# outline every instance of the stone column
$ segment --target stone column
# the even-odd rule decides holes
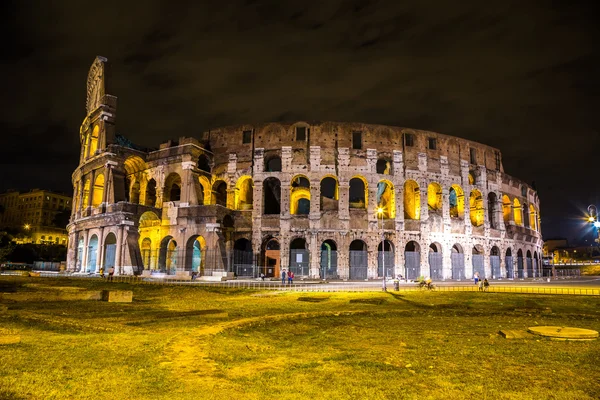
[[[309,274],[310,278],[314,279],[318,279],[320,276],[319,271],[320,273],[320,249],[318,237],[316,231],[311,231],[308,237],[309,241],[308,245],[310,254],[310,270]]]
[[[116,240],[115,266],[115,272],[119,275],[123,274],[122,255],[124,248],[124,232],[125,226],[121,225],[118,228]]]
[[[103,226],[100,231],[100,233],[98,241],[98,250],[100,253],[97,258],[97,262],[96,271],[99,271],[100,268],[104,268],[105,248],[105,237],[104,233],[105,229]]]
[[[338,183],[338,191],[339,195],[338,206],[338,215],[340,220],[349,220],[350,216],[349,215],[349,183],[345,181],[343,183],[341,182]]]
[[[88,231],[87,229],[83,231],[84,238],[84,242],[82,259],[80,268],[79,272],[83,272],[87,270],[88,251],[89,241],[89,229]]]
[[[180,205],[184,207],[190,204],[198,204],[198,200],[196,195],[195,186],[193,179],[192,169],[195,167],[196,163],[192,161],[183,161],[182,164],[182,189]]]

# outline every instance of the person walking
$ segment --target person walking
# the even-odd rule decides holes
[[[484,291],[488,292],[487,291],[489,290],[489,286],[490,286],[489,282],[486,277],[483,282]]]
[[[102,276],[100,277],[104,279],[105,277],[104,273],[104,269],[102,266],[99,270],[99,275]]]
[[[108,281],[112,282],[113,278],[113,277],[115,270],[113,266],[111,266],[108,271]]]
[[[477,271],[474,275],[474,284],[477,285],[478,285],[479,279],[479,274]]]
[[[293,284],[294,274],[291,270],[289,273],[288,271],[288,282],[290,285]]]
[[[483,291],[483,281],[480,280],[478,286],[478,291]]]
[[[284,268],[281,272],[281,274],[282,284],[285,285],[286,283],[286,271]]]

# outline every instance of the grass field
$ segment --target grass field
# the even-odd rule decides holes
[[[537,325],[560,325],[600,330],[600,297],[528,295],[467,292],[356,293],[306,294],[162,286],[114,284],[90,280],[18,278],[19,291],[39,295],[109,287],[134,291],[134,302],[125,304],[94,301],[0,301],[0,335],[21,335],[21,344],[0,345],[0,399],[404,399],[600,399],[600,340],[584,342],[564,342],[537,338],[507,340],[498,335],[499,329],[523,329]]]

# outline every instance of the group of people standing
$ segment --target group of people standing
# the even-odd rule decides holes
[[[474,281],[475,285],[478,285],[478,291],[488,291],[490,284],[486,277],[482,280],[481,280],[478,272],[477,271],[474,275]]]
[[[295,276],[293,271],[288,271],[284,269],[281,272],[281,274],[282,284],[286,285],[286,278],[288,284],[293,284],[293,280]]]
[[[112,281],[115,270],[115,268],[111,266],[108,271],[108,281]],[[99,274],[103,279],[105,278],[104,269],[102,266],[99,270]]]

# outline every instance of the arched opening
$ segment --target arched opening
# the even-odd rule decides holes
[[[530,250],[527,250],[526,255],[526,259],[527,277],[531,278],[535,276],[534,274],[533,265],[532,254]]]
[[[530,226],[530,218],[528,205],[525,202],[522,206],[522,213],[523,223],[524,227],[529,228]]]
[[[179,258],[177,242],[170,236],[166,236],[161,242],[160,248],[159,259],[158,265],[161,272],[168,274],[175,274],[177,270],[177,266],[179,265]]]
[[[378,248],[378,277],[385,277],[389,278],[394,277],[395,265],[395,254],[394,249],[392,243],[388,240],[384,240],[379,243]]]
[[[498,247],[494,245],[491,249],[490,254],[490,262],[492,275],[492,279],[497,279],[501,277],[500,260],[500,251]]]
[[[196,189],[197,196],[199,205],[210,205],[210,201],[212,200],[212,187],[210,182],[206,176],[201,176],[198,177],[199,186]]]
[[[235,275],[239,277],[251,277],[255,276],[254,265],[255,265],[251,241],[245,238],[241,238],[234,242],[233,267]]]
[[[282,165],[281,158],[278,156],[269,156],[265,161],[265,172],[281,172],[282,170]]]
[[[472,250],[472,262],[473,276],[482,279],[486,278],[484,264],[484,251],[482,245],[475,245]]]
[[[290,270],[295,275],[299,277],[302,276],[309,276],[309,270],[310,254],[308,248],[307,241],[303,238],[297,238],[292,240],[290,244],[290,261],[289,259]]]
[[[320,183],[320,207],[321,211],[338,211],[339,200],[338,181],[334,177],[327,176],[322,179]]]
[[[97,267],[98,245],[98,237],[94,233],[88,242],[88,252],[86,270],[88,272],[92,272],[92,273],[97,271]]]
[[[176,173],[172,173],[167,176],[165,183],[163,201],[166,202],[171,202],[180,201],[181,195],[181,177]]]
[[[520,279],[524,278],[524,263],[523,252],[520,248],[517,253],[517,268],[518,278]]]
[[[234,228],[234,220],[232,216],[228,214],[224,216],[222,220],[222,226],[225,228]]]
[[[217,180],[213,185],[212,199],[211,203],[217,205],[225,207],[227,206],[227,184],[221,180]]]
[[[263,215],[279,215],[281,212],[281,185],[279,179],[272,177],[263,180]]]
[[[354,209],[366,209],[367,207],[368,194],[367,189],[367,184],[366,180],[362,177],[353,177],[349,182],[349,208]]]
[[[368,259],[367,246],[365,242],[361,240],[355,240],[351,242],[349,249],[349,278],[356,280],[366,280],[368,276]]]
[[[104,176],[105,175],[101,174],[95,178],[93,190],[92,195],[92,205],[93,207],[97,207],[101,205],[103,201],[104,185]]]
[[[198,169],[209,173],[211,172],[210,160],[206,154],[201,154],[198,159]]]
[[[484,212],[483,199],[482,195],[480,191],[475,189],[470,192],[469,205],[470,203],[470,216],[471,222],[474,227],[478,227],[483,225],[484,221]]]
[[[147,184],[146,186],[145,205],[147,206],[156,207],[156,202],[157,198],[156,193],[156,182],[154,179],[150,179]]]
[[[457,218],[461,219],[464,218],[464,192],[460,186],[456,184],[452,184],[450,188],[449,193],[449,210],[451,218]]]
[[[129,194],[129,201],[134,204],[139,204],[140,200],[140,184],[138,180],[136,179],[131,186]]]
[[[541,270],[537,251],[535,251],[533,257],[533,269],[534,277],[542,277],[543,275]]]
[[[157,215],[154,212],[148,211],[143,213],[140,217],[138,229],[139,231],[141,243],[140,243],[142,262],[145,269],[152,270],[157,270],[157,249],[152,245],[156,246],[160,241],[160,231],[161,221]]]
[[[530,227],[531,229],[536,231],[538,230],[537,223],[537,213],[533,204],[530,204],[529,207],[529,211]]]
[[[79,240],[77,248],[76,268],[76,272],[82,272],[84,271],[84,267],[83,262],[84,262],[83,258],[84,252],[84,241],[82,237]]]
[[[390,181],[384,180],[378,182],[377,189],[377,210],[376,210],[378,218],[381,218],[382,215],[384,219],[391,219],[395,218],[395,193],[393,184]]]
[[[117,247],[116,241],[116,237],[114,233],[110,232],[105,238],[104,245],[104,268],[106,272],[108,269],[115,266],[116,247]]]
[[[443,280],[443,259],[442,248],[441,244],[437,243],[431,243],[429,247],[428,259],[430,271],[429,275],[432,280]]]
[[[146,237],[142,239],[141,247],[142,262],[145,269],[150,270],[157,268],[152,262],[152,243],[151,239]]]
[[[140,180],[143,175],[143,173],[147,168],[146,164],[142,158],[138,156],[130,156],[125,160],[124,165],[126,176],[126,200],[135,204],[140,204],[140,193],[141,189]]]
[[[310,183],[307,177],[299,174],[292,179],[290,187],[290,215],[308,215],[310,212]]]
[[[415,241],[409,241],[405,247],[405,274],[408,280],[416,280],[421,275],[420,266],[420,245]]]
[[[463,249],[461,245],[457,243],[458,244],[454,244],[451,250],[451,261],[452,275],[452,279],[459,280],[465,279],[464,253]]]
[[[516,197],[513,202],[514,219],[515,225],[519,226],[523,226],[521,205],[518,199]]]
[[[418,185],[416,181],[412,180],[407,180],[404,185],[404,219],[419,220],[420,218],[420,190]]]
[[[508,224],[510,220],[511,210],[511,202],[509,197],[505,194],[502,197],[502,203],[503,217],[505,224]]]
[[[99,126],[95,125],[90,135],[88,149],[88,157],[92,157],[96,152],[98,149],[99,130]]]
[[[442,189],[440,185],[435,182],[431,182],[428,186],[427,198],[428,202],[428,210],[431,212],[437,213],[441,212],[442,208]]]
[[[514,263],[511,249],[509,248],[506,250],[505,257],[506,277],[509,279],[514,279]]]
[[[184,269],[187,271],[191,271],[194,275],[204,275],[205,270],[206,254],[206,242],[204,238],[200,235],[193,235],[187,240],[186,247],[186,257]]]
[[[472,170],[470,170],[468,176],[468,181],[469,185],[473,185],[475,184],[475,180],[474,175],[475,177],[475,172]]]
[[[392,169],[390,160],[382,158],[379,158],[376,164],[376,170],[377,174],[390,175],[392,175]]]
[[[244,176],[239,178],[236,184],[235,193],[235,208],[238,210],[251,210],[253,207],[253,179],[249,176]]]
[[[261,248],[262,254],[262,258],[261,273],[266,277],[280,277],[280,245],[278,241],[271,237],[269,237],[263,241]]]
[[[86,179],[84,184],[83,191],[82,208],[85,210],[89,205],[90,185],[90,179]]]
[[[321,246],[320,269],[320,275],[322,279],[338,279],[337,264],[337,247],[336,243],[332,240],[325,240]]]
[[[498,229],[498,224],[496,215],[497,203],[497,197],[495,193],[491,191],[488,195],[488,218],[490,226],[490,228],[494,229]]]

